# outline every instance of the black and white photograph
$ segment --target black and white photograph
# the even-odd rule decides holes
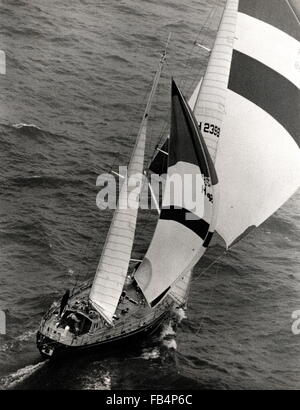
[[[191,408],[196,402],[196,392],[207,390],[300,390],[300,381],[300,51],[300,0],[0,0],[0,391],[101,390],[102,404],[133,408],[161,406]]]

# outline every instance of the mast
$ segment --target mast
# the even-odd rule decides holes
[[[166,57],[166,51],[170,38],[170,34],[165,49],[161,56],[143,116],[131,158],[129,162],[127,175],[123,182],[120,192],[117,208],[114,213],[110,228],[106,238],[89,297],[91,303],[94,307],[103,317],[108,323],[112,324],[113,317],[119,302],[128,270],[134,240],[136,225],[139,203],[139,196],[142,188],[144,164],[144,157],[146,138],[148,117]]]

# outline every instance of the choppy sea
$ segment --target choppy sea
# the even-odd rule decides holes
[[[208,54],[192,44],[197,37],[209,47],[213,43],[224,0],[73,0],[1,0],[0,27],[0,48],[6,51],[6,75],[0,77],[0,308],[6,312],[7,334],[0,336],[0,389],[214,389],[293,389],[300,388],[300,336],[292,333],[292,312],[300,309],[300,239],[299,192],[262,226],[252,233],[209,269],[204,270],[221,252],[220,244],[216,241],[196,270],[185,319],[181,317],[176,328],[168,322],[159,334],[125,350],[81,356],[56,363],[42,360],[35,346],[35,334],[42,315],[51,302],[79,279],[93,276],[110,221],[111,211],[100,211],[96,206],[96,177],[117,165],[126,165],[132,148],[146,99],[161,51],[168,36],[172,32],[167,62],[155,101],[147,149],[147,162],[168,121],[170,77],[174,75],[188,97],[198,76],[204,72]],[[140,215],[134,254],[140,258],[147,248],[155,225],[155,212],[146,211]]]

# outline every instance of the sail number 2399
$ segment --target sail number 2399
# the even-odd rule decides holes
[[[208,122],[204,123],[200,122],[199,125],[199,129],[204,132],[209,133],[216,136],[217,137],[219,137],[220,133],[220,127],[217,126],[213,124],[207,123]]]

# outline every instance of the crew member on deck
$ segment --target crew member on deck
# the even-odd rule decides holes
[[[61,316],[64,309],[67,305],[69,300],[70,294],[70,292],[71,291],[67,290],[66,291],[62,298],[60,306],[60,311],[59,315]]]

